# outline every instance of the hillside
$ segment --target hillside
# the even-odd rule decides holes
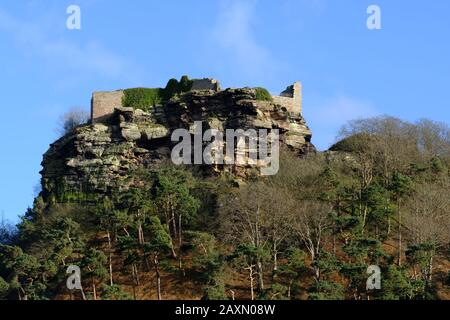
[[[292,113],[258,89],[242,88],[221,90],[182,90],[146,108],[116,107],[107,120],[78,126],[52,144],[44,156],[42,164],[42,191],[20,222],[16,232],[2,237],[0,248],[0,298],[9,299],[303,299],[389,299],[450,299],[450,205],[450,138],[448,126],[425,120],[412,124],[388,116],[351,122],[343,131],[341,140],[327,152],[317,152],[311,142],[312,134],[300,113]],[[228,164],[176,165],[171,161],[171,153],[176,144],[170,137],[176,129],[185,129],[194,135],[199,120],[205,129],[279,130],[280,144],[280,169],[275,175],[260,175],[261,163]],[[69,276],[75,286],[78,280],[66,271],[75,266],[81,269],[81,287],[70,290],[66,282]],[[381,287],[367,288],[370,266],[380,278]],[[252,153],[250,147],[245,153],[245,159]]]

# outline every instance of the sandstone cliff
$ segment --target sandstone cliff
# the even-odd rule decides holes
[[[42,184],[44,197],[71,197],[86,191],[105,193],[117,187],[126,187],[129,171],[139,166],[150,166],[155,162],[170,158],[170,152],[173,145],[170,138],[172,131],[178,128],[190,128],[195,121],[202,121],[205,128],[226,129],[279,129],[281,143],[301,155],[316,151],[311,142],[311,132],[300,114],[294,115],[275,102],[257,100],[255,90],[248,88],[241,89],[229,89],[217,92],[211,90],[193,91],[174,97],[163,106],[154,106],[147,112],[130,108],[117,108],[107,123],[98,123],[81,126],[52,144],[43,159]],[[220,169],[232,172],[238,176],[246,177],[251,167],[221,167]]]

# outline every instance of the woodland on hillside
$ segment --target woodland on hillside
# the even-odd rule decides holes
[[[149,168],[137,168],[128,175],[134,186],[127,190],[115,190],[111,194],[89,195],[61,203],[54,199],[45,202],[40,195],[15,228],[4,224],[0,229],[0,299],[36,300],[45,299],[93,299],[97,300],[154,299],[256,299],[372,300],[450,299],[450,131],[448,125],[427,120],[409,123],[389,116],[351,121],[341,129],[338,142],[327,151],[302,157],[282,149],[279,174],[269,177],[254,177],[237,187],[233,176],[225,173],[207,177],[195,168],[177,166],[167,163]],[[82,290],[70,290],[66,288],[67,269],[71,264],[81,268]],[[381,268],[381,289],[367,290],[368,268],[371,264]]]

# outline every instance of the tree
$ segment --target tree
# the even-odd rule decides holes
[[[204,300],[227,300],[229,299],[225,291],[225,286],[223,282],[219,281],[206,287],[204,291],[204,294],[202,298]]]
[[[315,283],[311,289],[308,297],[312,300],[343,300],[345,296],[344,293],[344,289],[342,285],[333,281],[320,281],[322,282]]]
[[[137,187],[132,187],[121,197],[121,201],[128,210],[130,214],[134,216],[133,222],[136,224],[138,243],[143,246],[145,239],[143,229],[148,213],[152,210],[153,206],[153,202],[152,202],[148,192],[145,189]]]
[[[51,253],[51,258],[66,267],[66,260],[76,253],[81,253],[85,245],[85,244],[80,231],[80,225],[69,217],[58,217],[42,230],[42,239],[48,247],[47,246],[47,251]]]
[[[414,278],[417,279],[419,273],[422,275],[422,279],[429,285],[433,277],[434,262],[434,258],[439,249],[448,245],[450,241],[450,212],[448,208],[450,207],[450,201],[448,197],[450,190],[450,185],[447,178],[436,183],[432,183],[428,182],[418,185],[405,207],[406,214],[405,221],[405,226],[408,232],[407,236],[410,243],[407,250],[407,258],[408,262],[413,268]]]
[[[116,215],[115,217],[114,203],[106,196],[101,203],[100,203],[96,209],[96,214],[95,216],[97,224],[100,228],[106,231],[107,238],[108,242],[108,254],[109,274],[110,286],[114,286],[113,275],[112,256],[113,252],[112,243],[111,231],[117,228]]]
[[[6,300],[9,289],[9,285],[1,276],[0,279],[0,300],[5,298]]]
[[[90,120],[90,114],[85,109],[77,107],[70,108],[70,110],[60,117],[59,122],[59,126],[58,131],[61,135],[65,135],[69,133],[77,127],[84,124],[88,123]]]
[[[402,256],[402,222],[401,205],[401,201],[403,196],[407,195],[407,193],[411,191],[412,187],[412,180],[407,176],[400,173],[396,172],[393,177],[392,182],[390,188],[394,195],[396,199],[397,203],[397,212],[398,234],[398,265],[401,266]]]
[[[2,217],[0,220],[0,244],[12,244],[12,242],[16,233],[15,227],[10,224]]]
[[[258,248],[251,244],[239,244],[236,248],[232,256],[234,263],[240,268],[248,272],[248,277],[250,284],[251,300],[255,300],[254,288],[255,288],[254,284],[255,280],[255,275],[259,275],[256,270],[257,262],[260,258],[262,254],[261,252],[261,248]],[[257,286],[259,287],[259,292],[262,293],[261,283]]]
[[[42,297],[42,293],[45,287],[41,286],[39,282],[34,280],[39,279],[39,264],[36,258],[23,252],[22,249],[16,246],[0,245],[0,261],[3,261],[0,265],[0,277],[4,277],[8,279],[9,285],[9,289],[16,291],[18,300],[26,300],[40,298]]]
[[[270,208],[267,204],[270,193],[266,193],[267,187],[262,184],[254,184],[240,189],[239,193],[230,195],[222,205],[222,210],[219,218],[220,224],[220,232],[224,240],[235,246],[241,246],[240,255],[246,254],[255,254],[246,258],[252,260],[246,266],[252,274],[258,276],[257,287],[259,293],[262,293],[264,286],[264,274],[263,265],[270,251],[270,245],[271,236],[267,231],[265,223],[269,222]]]
[[[406,254],[406,259],[409,265],[413,267],[413,278],[415,282],[421,289],[417,295],[424,299],[435,299],[436,297],[435,286],[432,281],[433,271],[433,262],[435,254],[436,256],[437,247],[435,243],[420,243],[422,244],[411,245],[407,247]]]
[[[116,300],[114,301],[121,300],[131,300],[131,298],[128,293],[124,292],[121,288],[120,286],[116,285],[109,286],[107,285],[102,287],[102,299],[107,300]]]
[[[360,300],[364,297],[364,293],[369,298],[369,293],[366,289],[367,274],[366,272],[369,265],[380,265],[382,257],[385,257],[381,247],[381,243],[378,239],[365,236],[358,236],[347,244],[343,248],[349,258],[349,262],[344,262],[340,268],[340,273],[349,280],[348,289],[355,300]]]
[[[376,237],[385,238],[390,235],[391,227],[391,221],[394,210],[393,206],[391,204],[389,191],[376,181],[374,181],[365,189],[363,191],[361,195],[365,208],[362,223],[362,232],[364,232],[364,228],[369,227]],[[381,230],[386,230],[386,233],[383,235]]]
[[[160,219],[156,216],[151,216],[149,221],[148,228],[150,235],[150,240],[144,244],[144,249],[145,253],[151,255],[157,279],[157,294],[158,300],[161,300],[161,280],[160,267],[159,267],[161,258],[170,251],[171,245],[170,241],[170,237],[167,229],[161,224]]]
[[[140,246],[136,240],[136,239],[132,237],[127,235],[128,236],[119,236],[117,244],[118,251],[124,255],[124,265],[131,266],[131,269],[133,281],[133,295],[135,300],[137,299],[136,290],[136,286],[140,285],[139,273],[137,265],[141,260],[141,258],[139,250]]]
[[[215,237],[209,233],[197,231],[189,231],[185,234],[193,250],[192,265],[207,285],[216,282],[219,273],[222,269],[222,258],[219,251],[217,249],[217,242]]]
[[[438,157],[450,157],[450,129],[447,124],[442,122],[438,122],[426,119],[422,119],[417,122],[415,126],[418,144],[420,149],[424,155],[426,160],[427,159]]]
[[[404,268],[392,265],[381,271],[383,275],[381,292],[376,297],[383,300],[406,300],[413,299],[416,294],[414,284],[408,275],[407,270]]]
[[[295,221],[293,226],[293,230],[299,238],[300,242],[304,244],[311,259],[314,272],[314,277],[317,283],[320,279],[320,268],[316,265],[314,263],[321,252],[324,240],[325,232],[331,228],[332,224],[330,216],[331,210],[331,206],[323,202],[315,201],[303,201],[299,203],[295,212]]]
[[[305,262],[305,255],[306,255],[303,251],[298,248],[290,247],[285,252],[285,256],[287,263],[281,266],[277,273],[284,277],[288,279],[287,292],[287,298],[291,299],[292,288],[294,283],[298,282],[301,276],[306,273],[307,269]]]
[[[97,299],[96,281],[102,281],[106,278],[108,273],[106,268],[104,266],[107,262],[107,257],[103,252],[93,248],[87,249],[87,251],[81,262],[82,268],[88,271],[88,275],[91,279],[94,300],[98,300]]]
[[[174,238],[178,237],[178,253],[179,269],[182,270],[182,239],[183,221],[188,223],[195,219],[199,205],[199,201],[191,195],[190,190],[193,184],[193,180],[192,176],[183,170],[172,167],[162,167],[156,174],[156,203],[158,208],[161,208],[171,239],[172,255],[175,259],[177,256],[174,249]]]

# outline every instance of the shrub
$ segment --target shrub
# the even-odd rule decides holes
[[[257,87],[256,89],[255,87],[256,96],[256,100],[267,101],[273,101],[273,99],[271,95],[266,88]]]
[[[132,300],[132,298],[127,292],[123,291],[121,287],[117,285],[111,285],[113,286],[106,285],[104,286],[103,287],[103,291],[102,298],[105,300]]]
[[[177,94],[190,91],[194,82],[187,77],[189,76],[183,76],[179,81],[173,78],[169,80],[165,88],[138,88],[126,89],[124,92],[124,96],[121,104],[125,107],[131,107],[135,109],[141,109],[146,111],[152,106],[162,104],[164,103]]]
[[[9,290],[9,285],[1,276],[0,278],[0,299],[2,299],[6,298],[6,296]]]
[[[179,85],[180,92],[186,92],[190,91],[193,85],[193,81],[188,78],[189,77],[185,75],[183,76],[182,76],[180,80]]]
[[[163,102],[163,90],[159,88],[133,88],[124,90],[124,96],[121,104],[125,107],[131,107],[135,109],[141,109],[146,111],[152,106],[160,104]]]
[[[225,286],[222,282],[218,282],[218,283],[208,286],[204,289],[204,294],[202,298],[202,300],[227,300],[229,299],[226,293]]]
[[[172,79],[169,80],[164,90],[164,97],[167,101],[168,100],[176,94],[179,93],[179,89],[180,87],[179,83],[177,79],[172,78]]]

